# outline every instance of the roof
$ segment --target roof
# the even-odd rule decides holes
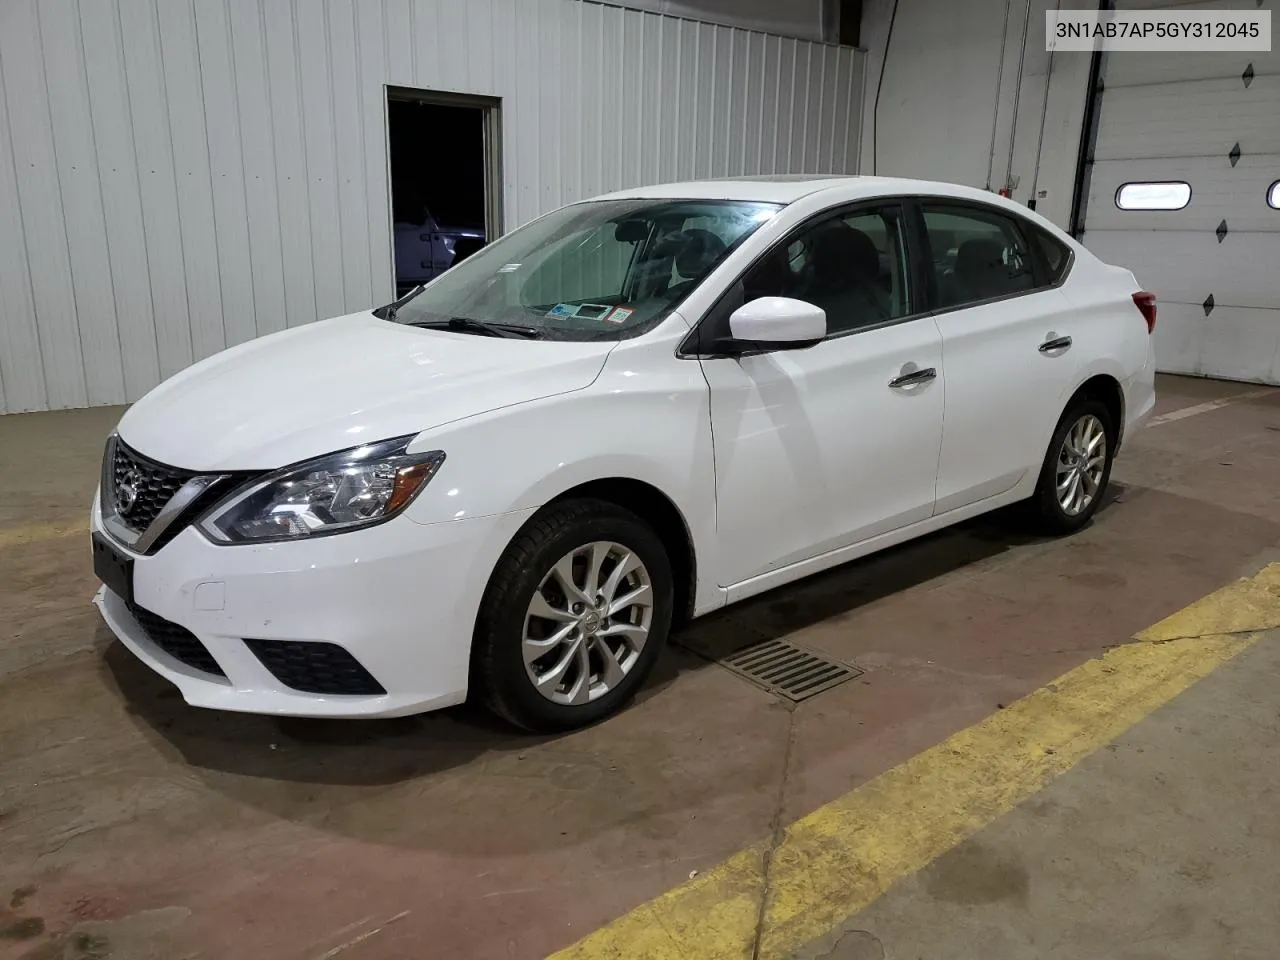
[[[839,191],[851,197],[914,194],[930,194],[992,201],[998,197],[987,191],[955,184],[904,178],[807,174],[793,174],[721,178],[652,185],[614,192],[594,199],[628,199],[632,198],[745,200],[786,204],[810,195],[827,191]]]

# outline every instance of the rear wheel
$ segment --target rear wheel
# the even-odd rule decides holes
[[[1108,485],[1114,457],[1116,432],[1109,410],[1100,401],[1086,399],[1073,403],[1063,415],[1055,431],[1044,460],[1035,493],[1030,503],[1035,524],[1043,532],[1054,534],[1072,533],[1086,525],[1099,508]]]
[[[586,499],[559,503],[535,516],[511,543],[493,572],[477,622],[473,650],[473,685],[489,707],[512,723],[530,730],[564,730],[593,723],[622,707],[645,681],[667,639],[673,610],[673,585],[670,564],[661,540],[639,517],[609,502]]]

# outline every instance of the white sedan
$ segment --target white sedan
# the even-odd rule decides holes
[[[880,178],[761,177],[638,188],[570,205],[523,226],[392,305],[277,333],[230,349],[179,373],[131,407],[108,442],[91,523],[100,610],[121,641],[197,706],[292,716],[361,717],[404,715],[460,703],[471,693],[523,728],[564,729],[595,721],[625,705],[649,675],[673,624],[917,536],[1020,501],[1043,530],[1066,534],[1086,525],[1103,500],[1115,453],[1153,410],[1155,302],[1127,270],[1104,264],[1038,214],[977,189]]]

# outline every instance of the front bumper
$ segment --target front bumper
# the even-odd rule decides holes
[[[226,676],[200,670],[172,656],[154,641],[122,598],[102,587],[93,599],[109,628],[141,661],[176,685],[188,704],[215,709],[290,716],[333,717],[388,717],[418,713],[459,703],[466,698],[471,638],[475,617],[488,577],[507,544],[532,511],[424,525],[402,517],[369,529],[294,543],[220,546],[188,527],[153,556],[133,555],[134,604],[191,632]],[[353,657],[387,692],[373,695],[317,694],[290,688],[247,645],[244,639],[335,644]],[[102,532],[102,517],[95,498],[90,529]]]

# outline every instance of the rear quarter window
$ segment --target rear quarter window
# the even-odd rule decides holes
[[[1045,273],[1045,281],[1049,284],[1055,284],[1062,281],[1069,269],[1071,260],[1071,251],[1069,247],[1051,234],[1037,227],[1028,227],[1033,243],[1042,263]]]

